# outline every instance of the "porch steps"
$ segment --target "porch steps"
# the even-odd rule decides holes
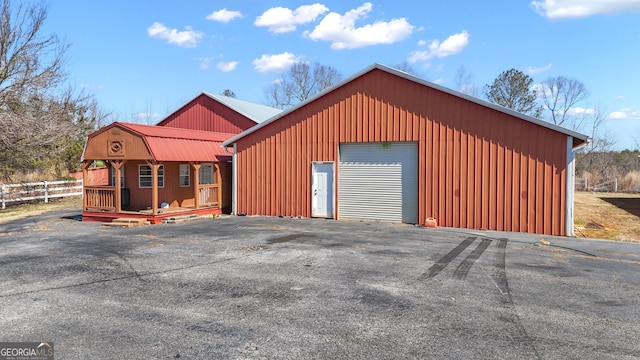
[[[142,226],[151,224],[148,220],[141,218],[117,218],[112,221],[113,222],[103,223],[103,226],[120,227],[126,227],[126,228]]]
[[[196,220],[201,218],[202,217],[196,214],[189,214],[187,215],[179,215],[165,218],[162,221],[163,224],[172,224],[181,223],[193,220]]]

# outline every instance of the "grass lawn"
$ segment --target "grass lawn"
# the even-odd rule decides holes
[[[634,242],[640,242],[640,194],[576,192],[575,201],[575,219],[576,236],[583,237],[605,239]]]
[[[82,207],[82,197],[68,197],[51,201],[48,203],[44,203],[24,204],[16,206],[9,206],[5,209],[0,209],[0,222],[5,222],[25,217],[42,213],[53,210],[64,209],[71,209],[76,208],[80,211]]]

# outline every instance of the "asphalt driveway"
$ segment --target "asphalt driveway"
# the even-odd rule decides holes
[[[211,359],[215,358],[246,359],[380,359],[397,358],[443,359],[640,359],[640,244],[491,232],[423,228],[404,225],[264,217],[227,217],[124,229],[77,221],[77,211],[57,211],[0,225],[0,341],[54,341],[56,359]]]

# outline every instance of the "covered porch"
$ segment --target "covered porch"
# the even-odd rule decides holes
[[[83,191],[82,221],[96,221],[109,222],[121,218],[144,219],[153,224],[161,223],[165,219],[181,215],[207,215],[220,214],[231,197],[225,195],[230,185],[230,157],[220,145],[230,134],[123,123],[116,122],[89,135],[82,160],[84,180],[88,178],[88,170],[94,161],[101,160],[110,168],[110,175],[107,183],[93,184],[86,182]],[[225,178],[229,179],[225,188]]]

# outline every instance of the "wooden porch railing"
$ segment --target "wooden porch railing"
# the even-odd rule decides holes
[[[84,210],[101,210],[116,212],[116,190],[114,186],[84,186]],[[198,186],[199,202],[199,206],[220,206],[219,195],[219,184],[207,184]]]
[[[219,184],[208,184],[204,185],[198,185],[199,203],[200,206],[219,206]]]
[[[86,210],[93,209],[111,211],[116,212],[116,190],[114,186],[84,186],[84,209]]]

